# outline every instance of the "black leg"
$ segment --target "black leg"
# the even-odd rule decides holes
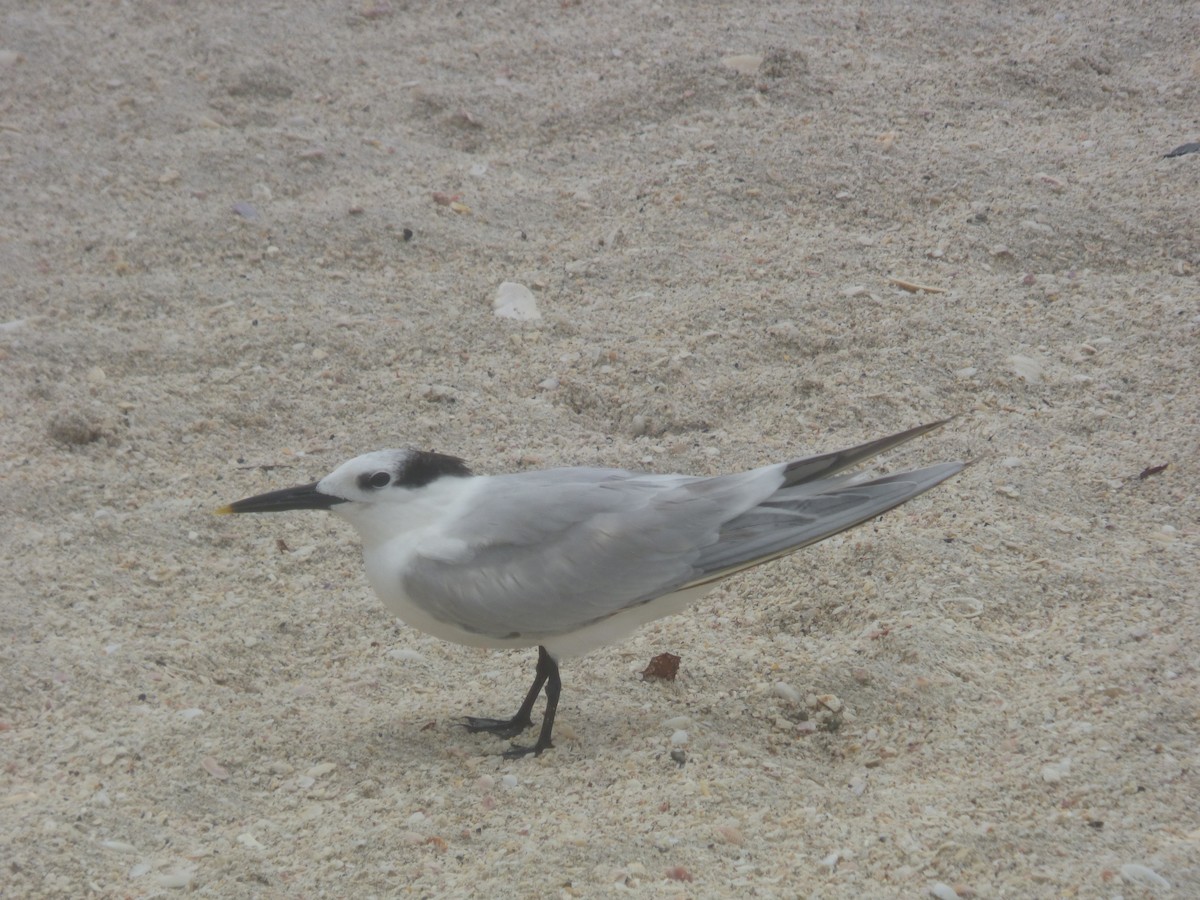
[[[530,754],[539,755],[546,749],[553,747],[551,738],[556,711],[561,691],[561,681],[557,664],[549,655],[544,647],[539,647],[539,657],[538,668],[539,676],[544,680],[547,699],[538,741],[533,746],[513,746],[502,754],[505,759],[517,759]]]
[[[463,726],[473,733],[486,732],[504,738],[513,738],[532,725],[531,712],[544,686],[547,686],[547,713],[543,720],[542,731],[536,746],[516,755],[523,755],[527,752],[540,752],[550,745],[550,734],[561,686],[557,665],[544,648],[539,646],[539,654],[534,680],[519,710],[509,719],[500,719],[481,717],[465,717]]]

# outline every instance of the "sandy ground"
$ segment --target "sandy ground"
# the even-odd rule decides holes
[[[1192,2],[954,3],[347,2],[255,5],[202,2],[5,3],[0,11],[0,322],[3,584],[0,600],[0,895],[13,896],[430,897],[1089,897],[1200,896],[1200,677],[1197,331],[1200,326],[1200,155],[1163,156],[1200,136],[1200,6]],[[406,444],[463,455],[482,473],[579,463],[716,474],[850,444],[957,412],[953,425],[882,462],[882,468],[977,456],[967,473],[881,520],[726,584],[692,611],[566,666],[556,748],[537,759],[502,761],[503,742],[456,729],[456,715],[511,713],[528,684],[534,656],[443,645],[389,618],[366,586],[352,530],[325,514],[216,518],[218,503],[317,477],[363,450]],[[531,287],[543,318],[523,323],[495,317],[491,300],[504,280]],[[674,683],[642,681],[639,672],[664,650],[683,658]],[[889,278],[940,289],[908,293]]]

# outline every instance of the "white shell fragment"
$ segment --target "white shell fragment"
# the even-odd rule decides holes
[[[1009,371],[1029,384],[1037,384],[1041,382],[1044,370],[1042,364],[1033,358],[1022,355],[1015,354],[1008,357],[1006,361]]]
[[[778,682],[773,685],[773,692],[775,696],[793,704],[799,704],[803,698],[799,690],[792,685],[782,682]]]
[[[157,880],[162,887],[172,889],[181,889],[187,887],[192,880],[194,873],[186,869],[176,869],[157,876]]]
[[[1171,887],[1170,882],[1152,869],[1143,865],[1131,863],[1122,865],[1119,870],[1121,876],[1124,881],[1145,886],[1166,889]]]
[[[1069,775],[1071,767],[1071,758],[1065,758],[1059,762],[1045,765],[1041,770],[1041,776],[1044,782],[1049,783],[1057,783],[1062,781]]]
[[[541,315],[538,309],[535,297],[528,287],[519,283],[506,281],[500,284],[493,302],[494,314],[499,317],[513,319],[519,321],[535,321],[541,319]]]

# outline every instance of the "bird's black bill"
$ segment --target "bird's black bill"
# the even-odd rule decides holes
[[[277,512],[295,510],[327,510],[339,503],[344,502],[344,498],[322,493],[317,489],[318,481],[309,484],[268,492],[233,502],[216,510],[218,514]]]

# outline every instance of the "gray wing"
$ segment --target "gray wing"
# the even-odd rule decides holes
[[[409,598],[439,620],[494,637],[561,634],[599,620],[632,605],[668,593],[701,574],[700,560],[705,549],[718,543],[721,525],[769,497],[782,483],[781,465],[710,479],[635,474],[614,470],[565,469],[490,478],[473,500],[470,512],[446,531],[466,546],[454,559],[416,554],[406,569],[402,585]]]
[[[956,474],[964,465],[956,461],[860,483],[847,476],[788,478],[808,461],[828,472],[835,453],[715,478],[643,475],[618,470],[563,469],[490,478],[473,500],[471,512],[449,529],[465,549],[453,559],[416,555],[403,578],[407,596],[438,619],[489,636],[550,636],[568,632],[676,590],[717,580],[736,571],[789,553],[877,516]],[[841,469],[899,441],[886,439],[841,453],[855,458],[832,469]]]

